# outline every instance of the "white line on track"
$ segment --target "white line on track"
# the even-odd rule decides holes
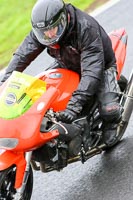
[[[120,1],[121,0],[111,0],[109,1],[96,9],[91,13],[89,14],[94,17],[95,17],[100,14],[114,5]]]

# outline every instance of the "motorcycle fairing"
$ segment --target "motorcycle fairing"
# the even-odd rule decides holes
[[[50,87],[41,97],[41,98],[34,103],[30,109],[26,111],[23,115],[14,119],[8,120],[0,118],[0,138],[17,138],[19,141],[18,145],[14,149],[15,151],[19,151],[24,150],[22,151],[31,150],[35,148],[35,147],[43,144],[58,136],[59,135],[58,131],[53,131],[43,134],[40,131],[40,126],[42,119],[45,114],[45,112],[49,109],[51,102],[53,102],[55,98],[58,94],[58,90],[54,87]],[[38,105],[40,105],[41,104],[45,105],[44,106],[38,109]]]
[[[28,110],[21,115],[15,118],[11,119],[6,119],[0,118],[0,138],[17,138],[19,141],[18,145],[14,148],[15,151],[19,151],[24,150],[22,151],[30,150],[34,149],[36,146],[40,146],[45,143],[58,136],[59,135],[58,131],[53,131],[45,133],[45,134],[40,132],[40,126],[43,118],[45,114],[50,108],[54,110],[54,111],[58,111],[66,107],[66,105],[72,93],[76,88],[78,84],[79,80],[79,76],[75,73],[69,70],[62,69],[58,69],[50,72],[45,76],[42,77],[44,78],[45,77],[46,81],[46,90],[41,97],[37,100],[35,102]],[[68,88],[67,86],[69,82],[70,86]],[[4,85],[3,88],[4,90]]]
[[[16,189],[20,187],[22,184],[22,182],[25,170],[26,165],[26,161],[24,157],[24,153],[23,152],[21,153],[22,152],[19,153],[11,151],[6,151],[8,150],[2,151],[4,150],[0,149],[0,171],[4,170],[13,165],[15,165],[17,169],[16,172],[15,186],[14,186]]]
[[[109,33],[110,38],[112,43],[112,47],[114,51],[116,59],[117,65],[117,73],[118,71],[117,79],[119,80],[121,72],[122,72],[123,67],[125,60],[126,55],[127,41],[128,37],[126,32],[124,28],[121,28],[121,29],[113,31],[114,32]]]

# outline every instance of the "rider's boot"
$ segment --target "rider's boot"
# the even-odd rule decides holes
[[[103,142],[108,146],[112,146],[114,143],[115,145],[115,143],[117,139],[117,131],[118,123],[110,123],[108,122],[107,124],[107,121],[105,125],[104,123],[103,134]]]
[[[109,146],[114,143],[115,139],[116,141],[117,131],[117,124],[112,124],[110,123],[106,125],[103,131],[103,140],[106,145],[107,143],[107,146]]]

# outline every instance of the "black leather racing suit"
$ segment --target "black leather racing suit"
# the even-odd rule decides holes
[[[14,70],[23,71],[46,47],[49,54],[56,59],[56,65],[50,66],[52,67],[58,65],[64,68],[70,69],[79,73],[81,78],[79,85],[77,89],[73,94],[68,104],[68,107],[73,110],[77,113],[81,112],[84,106],[91,98],[95,94],[97,94],[100,102],[100,106],[101,114],[105,119],[111,120],[118,117],[119,113],[119,109],[111,112],[108,112],[107,106],[113,105],[118,103],[118,95],[117,97],[118,87],[115,77],[116,65],[116,61],[114,53],[112,49],[111,42],[107,34],[94,18],[76,8],[70,4],[66,5],[67,10],[70,15],[70,22],[68,26],[65,34],[59,43],[60,47],[59,49],[50,48],[41,44],[40,45],[32,30],[14,54],[13,58],[10,62],[5,75],[2,81],[4,82],[10,75]]]

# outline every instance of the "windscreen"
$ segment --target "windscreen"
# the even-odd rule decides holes
[[[20,72],[14,71],[10,77],[6,82],[5,85],[0,93],[0,118],[8,119],[12,119],[20,116],[28,110],[42,95],[46,90],[46,84],[45,82],[41,80],[26,74]]]

